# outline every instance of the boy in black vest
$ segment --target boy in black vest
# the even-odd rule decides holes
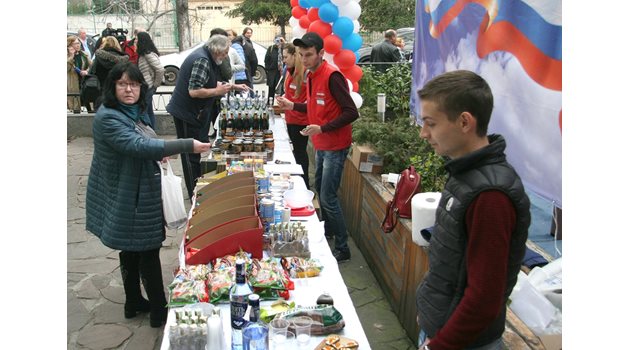
[[[421,118],[424,123],[419,136],[425,138],[439,155],[450,158],[445,166],[450,175],[442,194],[436,214],[436,221],[429,247],[429,270],[416,291],[418,319],[421,330],[419,340],[420,348],[433,350],[450,349],[503,349],[502,335],[505,328],[506,302],[515,284],[524,254],[530,220],[529,203],[519,176],[506,160],[504,138],[498,134],[486,135],[493,106],[493,97],[490,88],[484,79],[472,72],[463,70],[445,73],[431,80],[418,92],[421,103]]]

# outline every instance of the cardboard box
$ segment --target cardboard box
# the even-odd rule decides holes
[[[364,144],[360,145],[353,143],[349,153],[349,156],[352,162],[357,168],[360,172],[364,172],[376,174],[381,174],[383,167],[383,157],[377,154],[370,145]]]

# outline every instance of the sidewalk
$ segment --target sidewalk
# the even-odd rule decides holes
[[[132,319],[125,319],[123,315],[124,293],[119,269],[118,252],[104,246],[98,238],[85,231],[85,197],[87,181],[93,150],[93,138],[76,138],[68,140],[67,151],[67,346],[68,350],[91,349],[95,350],[106,349],[160,349],[163,331],[149,327],[149,314],[142,314]],[[401,326],[363,257],[351,238],[348,238],[353,260],[339,266],[347,288],[372,349],[416,349]],[[178,264],[177,252],[183,231],[168,230],[161,252],[162,271],[165,287],[172,281],[172,271]],[[171,161],[175,174],[182,176],[180,160]]]

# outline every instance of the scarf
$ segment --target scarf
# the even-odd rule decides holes
[[[140,107],[137,103],[132,105],[128,105],[120,102],[118,102],[119,108],[123,113],[129,117],[136,123],[140,120],[146,125],[151,125],[149,117],[146,111],[140,112]]]

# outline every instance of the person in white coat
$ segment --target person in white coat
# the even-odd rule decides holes
[[[156,122],[153,107],[153,96],[157,89],[162,83],[164,75],[164,68],[161,63],[159,57],[159,53],[149,34],[149,33],[142,31],[137,33],[136,42],[138,57],[138,65],[148,86],[148,90],[145,96],[149,118],[151,122],[151,127],[155,129],[156,127]]]

